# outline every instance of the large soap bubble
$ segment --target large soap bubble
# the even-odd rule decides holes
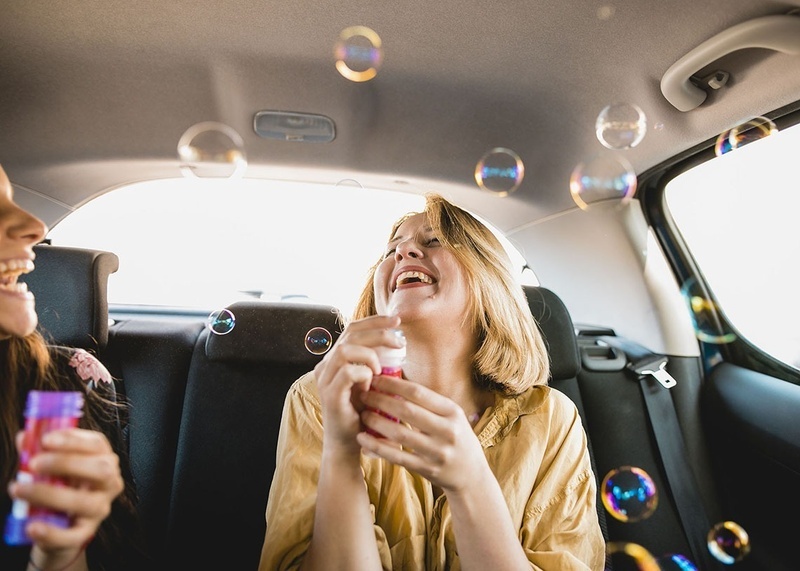
[[[180,138],[177,149],[181,172],[187,177],[194,178],[240,178],[246,169],[247,161],[242,138],[233,128],[218,122],[209,121],[196,124],[189,128]]]

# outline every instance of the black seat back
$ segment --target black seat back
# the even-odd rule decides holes
[[[108,339],[108,312],[107,287],[109,276],[118,270],[119,262],[116,254],[105,251],[39,244],[34,247],[36,258],[34,271],[21,277],[35,296],[40,330],[48,341],[54,344],[82,348],[97,351],[105,347]]]
[[[265,530],[265,508],[274,469],[277,441],[285,397],[291,384],[315,365],[323,357],[306,349],[307,332],[319,327],[329,331],[331,343],[338,338],[340,327],[336,311],[330,306],[295,303],[254,301],[235,303],[228,307],[236,321],[230,333],[218,335],[207,329],[198,337],[190,367],[180,427],[167,535],[169,568],[257,569]]]

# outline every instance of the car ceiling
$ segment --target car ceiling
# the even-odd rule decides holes
[[[448,0],[293,2],[235,0],[58,2],[27,0],[6,3],[0,25],[0,160],[17,186],[53,199],[60,206],[47,215],[51,225],[68,210],[109,189],[144,179],[179,176],[176,146],[183,131],[200,121],[221,121],[243,135],[249,166],[247,175],[337,182],[334,177],[353,178],[363,185],[418,192],[441,189],[506,232],[576,207],[567,190],[571,171],[581,161],[604,150],[594,134],[595,118],[606,105],[620,101],[638,104],[648,117],[648,133],[640,145],[624,153],[639,174],[686,150],[712,142],[716,134],[746,120],[800,100],[800,57],[759,49],[739,50],[703,72],[724,69],[732,75],[728,84],[691,112],[679,112],[663,96],[658,85],[666,69],[696,46],[732,25],[760,16],[789,13],[800,4],[750,0],[565,2]],[[346,80],[334,69],[333,46],[341,30],[357,24],[375,29],[383,41],[384,61],[375,79],[360,84]],[[330,143],[296,143],[261,139],[253,132],[253,115],[262,109],[324,114],[336,123],[336,138]],[[517,192],[502,199],[478,188],[473,179],[475,164],[486,151],[499,146],[515,150],[525,163],[525,178]]]

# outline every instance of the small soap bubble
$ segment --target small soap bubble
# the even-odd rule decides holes
[[[247,166],[247,161],[241,136],[234,129],[224,124],[210,121],[196,124],[189,128],[180,138],[177,149],[181,172],[188,178],[219,178],[234,179],[242,176]]]
[[[354,179],[343,179],[336,183],[335,188],[348,188],[363,189],[363,186],[359,182]]]
[[[225,335],[231,332],[235,326],[235,315],[228,309],[222,309],[211,313],[207,319],[206,324],[207,328],[214,334],[219,335]]]
[[[722,133],[718,136],[715,146],[715,155],[720,156],[750,143],[763,139],[779,132],[774,122],[765,117],[756,117]]]
[[[615,150],[630,149],[637,146],[643,139],[647,131],[647,122],[644,112],[636,105],[628,103],[615,103],[605,107],[596,118],[596,135],[601,144],[610,149]]]
[[[666,554],[657,558],[657,563],[659,564],[661,571],[698,571],[697,566],[689,559],[683,555],[677,554]]]
[[[383,60],[382,42],[376,31],[364,26],[352,26],[342,30],[334,48],[335,65],[340,74],[347,79],[354,82],[364,82],[373,79],[377,74]]]
[[[322,327],[315,327],[308,331],[305,336],[305,346],[308,351],[315,355],[323,355],[329,351],[333,344],[333,338],[330,332],[326,329]]]
[[[607,561],[611,565],[606,567],[606,571],[660,571],[660,567],[654,556],[644,547],[636,543],[619,541],[613,541],[606,544]]]
[[[601,485],[601,496],[602,502],[608,512],[616,519],[623,522],[635,522],[648,518],[655,510],[658,503],[658,497],[656,487],[652,479],[646,471],[638,467],[624,466],[608,472]]]
[[[623,204],[629,202],[634,194],[637,186],[637,178],[633,168],[627,160],[617,155],[602,154],[594,157],[577,165],[570,176],[570,193],[575,203],[583,210],[588,210],[590,204],[607,200],[619,200]]]
[[[476,182],[481,189],[494,193],[497,197],[505,197],[517,190],[524,177],[524,165],[518,154],[512,150],[500,147],[495,147],[482,156],[475,167],[474,176]]]
[[[696,337],[701,341],[713,344],[723,344],[730,343],[736,340],[736,334],[730,331],[720,318],[720,312],[716,304],[698,283],[694,277],[687,280],[681,288],[681,293],[689,309]]]
[[[716,524],[709,531],[707,537],[707,545],[710,552],[716,559],[725,564],[730,565],[743,559],[750,552],[750,546],[749,537],[746,531],[739,525],[732,521],[725,521]]]

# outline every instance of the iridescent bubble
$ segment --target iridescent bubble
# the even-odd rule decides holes
[[[722,132],[717,138],[715,146],[715,155],[720,156],[748,144],[765,138],[771,135],[778,133],[778,129],[774,122],[765,117],[756,117],[731,129]]]
[[[180,138],[177,149],[181,172],[187,177],[208,178],[223,178],[232,179],[241,177],[246,169],[247,161],[241,136],[234,129],[224,124],[210,121],[196,124],[189,128]]]
[[[687,280],[681,288],[681,293],[689,309],[696,337],[701,341],[714,344],[723,344],[730,343],[736,340],[736,334],[730,331],[720,318],[720,312],[716,304],[698,283],[694,277]]]
[[[749,537],[746,531],[739,525],[732,521],[726,521],[715,524],[707,534],[707,545],[710,552],[716,559],[725,564],[730,565],[743,559],[750,552],[750,546]]]
[[[634,194],[637,186],[637,178],[633,168],[627,160],[618,155],[598,155],[577,165],[570,176],[570,192],[575,203],[583,210],[587,210],[590,204],[607,200],[620,200],[622,204],[629,202]]]
[[[315,355],[323,355],[333,346],[333,339],[331,334],[327,329],[320,327],[315,327],[308,331],[305,336],[305,348],[311,353]]]
[[[231,332],[235,326],[235,315],[228,309],[223,309],[212,312],[207,319],[206,326],[211,332],[217,335],[225,335]]]
[[[383,59],[382,43],[380,38],[374,30],[364,26],[353,26],[343,29],[334,48],[335,63],[336,68],[343,77],[354,82],[364,82],[373,79],[377,74]]]
[[[660,571],[659,565],[654,557],[647,549],[640,545],[632,542],[615,541],[606,543],[607,562],[610,563],[610,567],[606,567],[607,570],[620,571]]]
[[[615,103],[605,107],[596,118],[596,135],[601,144],[610,149],[617,150],[630,149],[638,145],[644,137],[647,131],[647,122],[644,112],[636,105],[628,103]]]
[[[684,556],[679,554],[666,554],[657,558],[657,563],[659,564],[661,571],[698,571],[697,567],[691,560]]]
[[[476,182],[481,189],[494,193],[499,197],[504,197],[516,191],[524,177],[524,165],[518,154],[512,150],[500,147],[495,147],[482,156],[475,167],[474,176]]]
[[[603,481],[600,489],[602,502],[608,512],[616,519],[623,522],[635,522],[648,518],[655,510],[658,503],[658,496],[654,482],[647,472],[638,467],[624,466],[608,472]]]

